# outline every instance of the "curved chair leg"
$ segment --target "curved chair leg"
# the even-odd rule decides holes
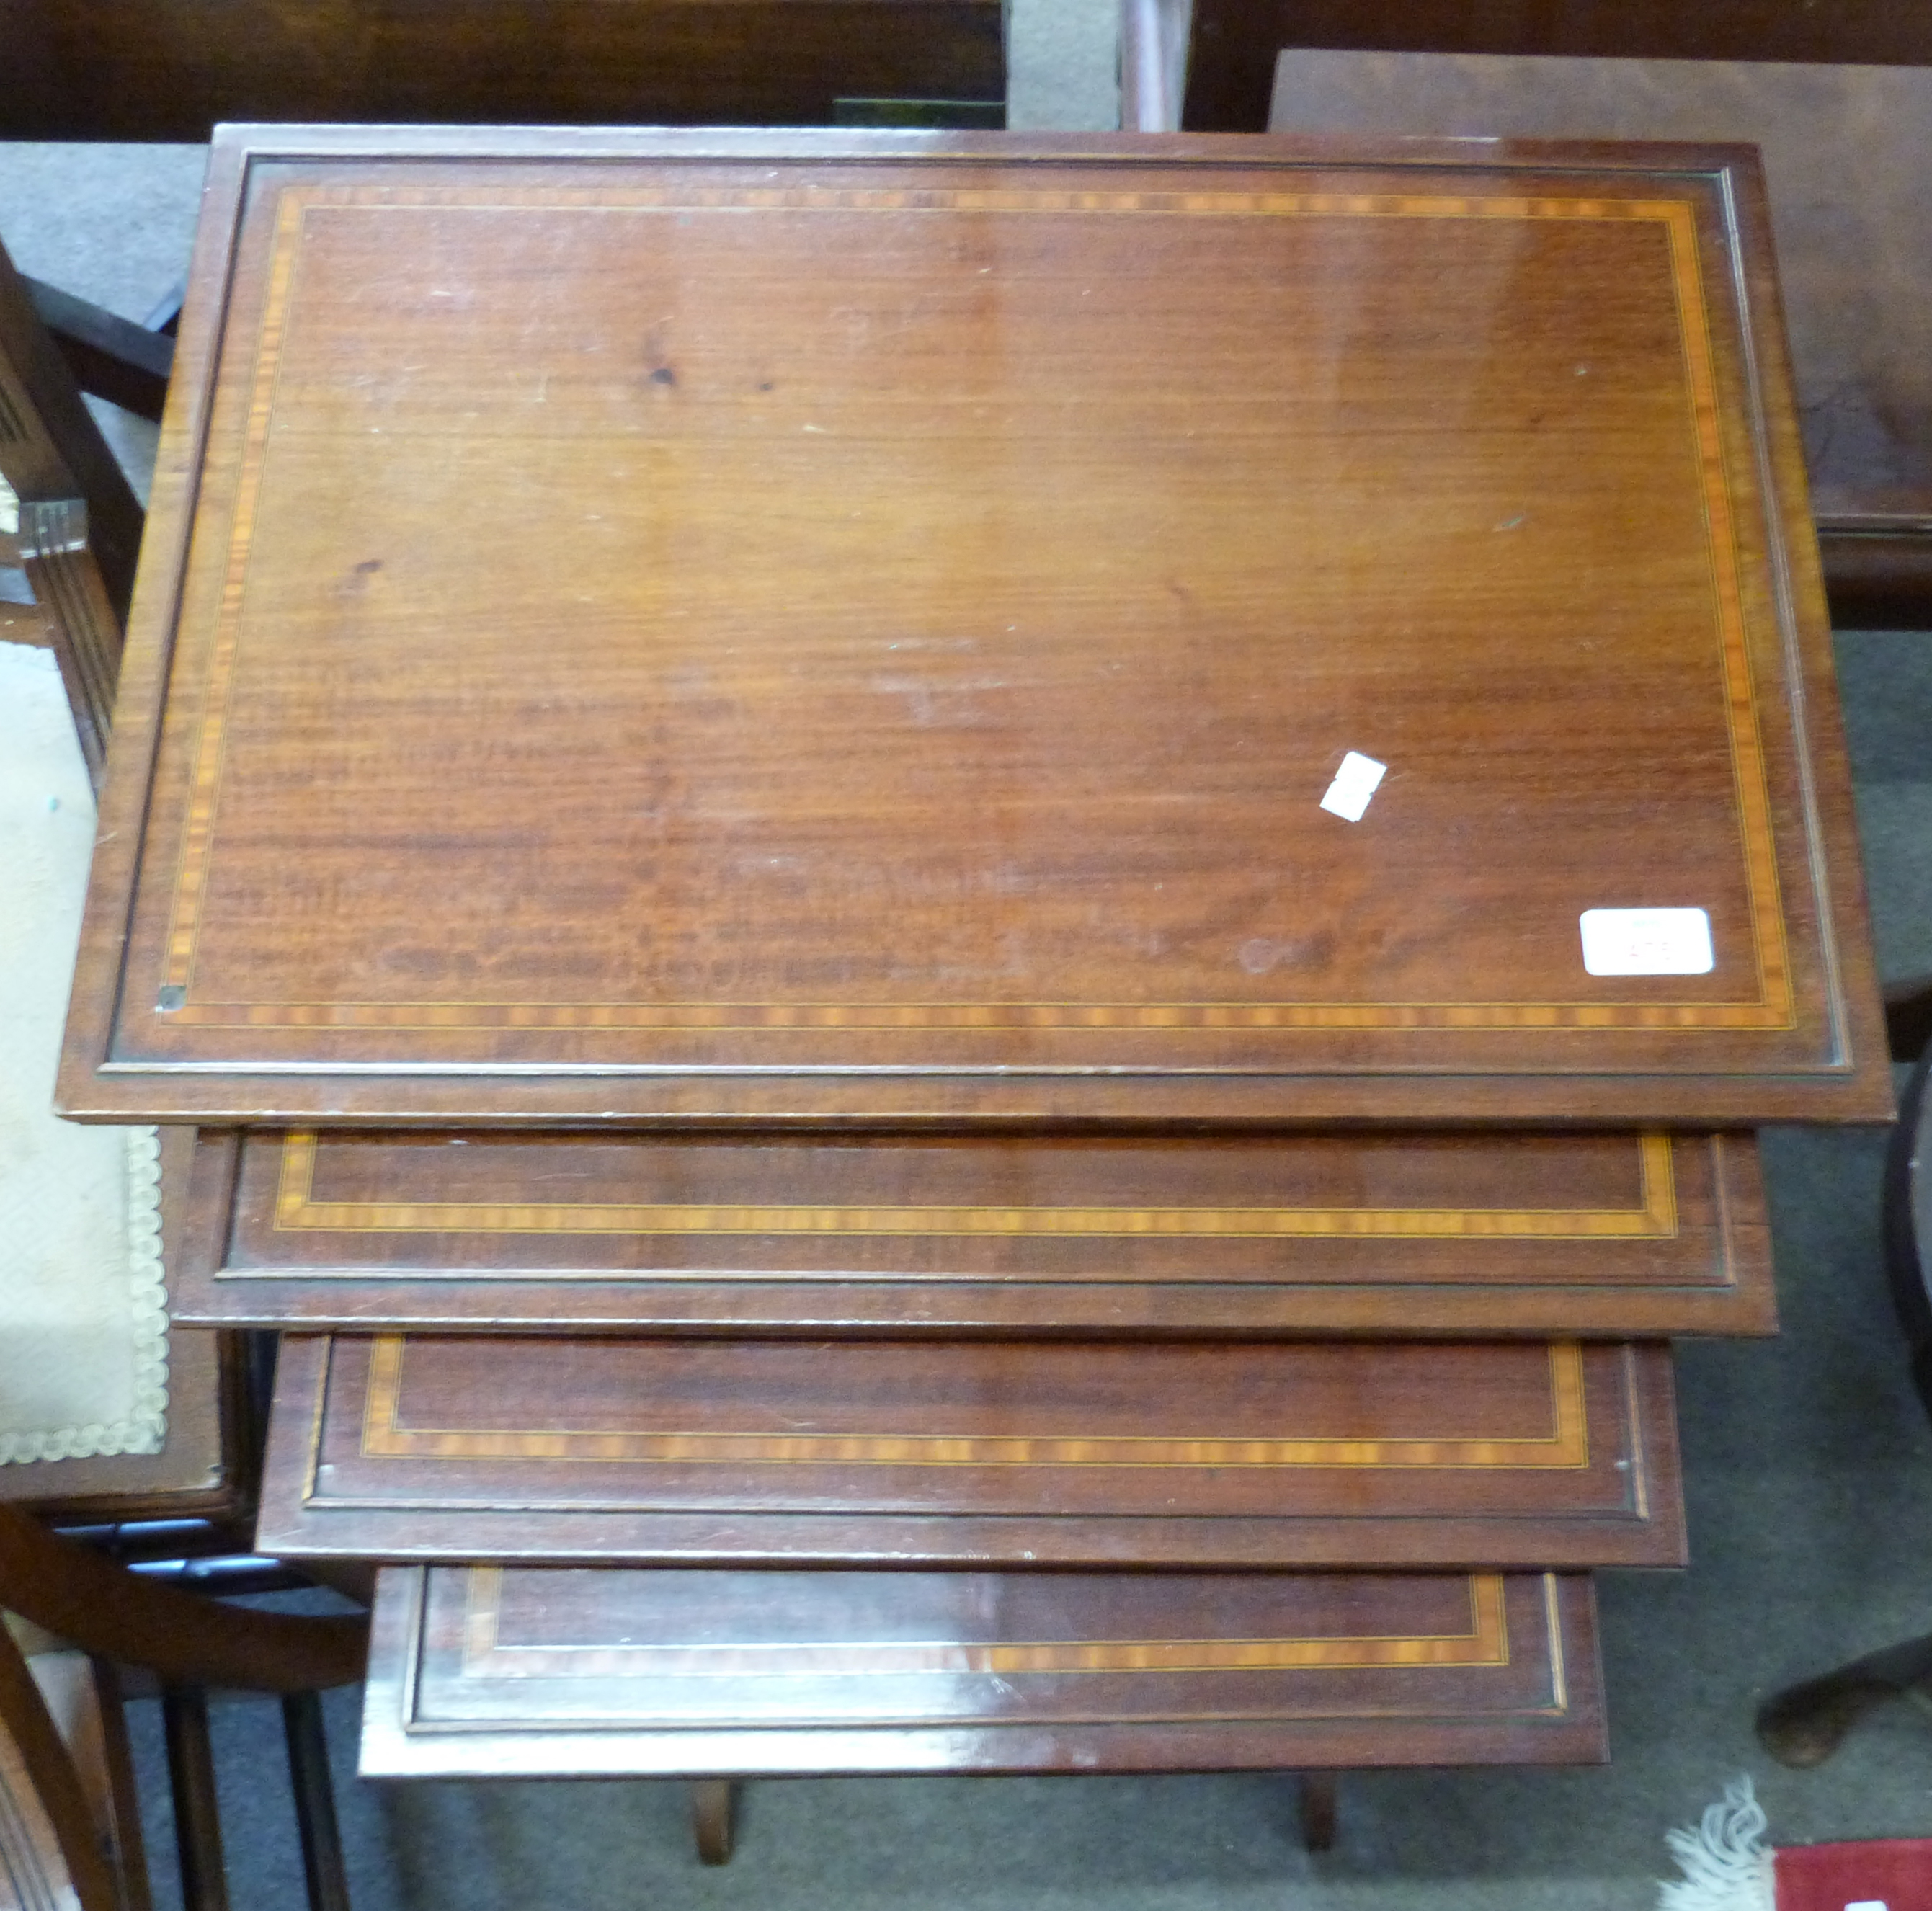
[[[1335,1841],[1338,1790],[1338,1775],[1331,1771],[1304,1773],[1300,1778],[1300,1820],[1304,1843],[1310,1852],[1321,1852],[1332,1850]]]
[[[1932,1635],[1928,1635],[1851,1663],[1820,1677],[1787,1688],[1768,1699],[1757,1715],[1756,1731],[1761,1743],[1772,1756],[1787,1766],[1805,1768],[1822,1762],[1835,1752],[1844,1736],[1867,1713],[1885,1701],[1902,1696],[1932,1678]]]
[[[736,1781],[724,1778],[692,1780],[690,1790],[693,1830],[699,1858],[707,1865],[723,1865],[730,1860],[734,1846]]]

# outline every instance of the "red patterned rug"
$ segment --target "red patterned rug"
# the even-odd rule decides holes
[[[1728,1786],[1724,1802],[1707,1810],[1699,1827],[1669,1832],[1666,1839],[1684,1876],[1660,1888],[1658,1911],[1932,1911],[1932,1839],[1891,1839],[1772,1849],[1763,1841],[1768,1823],[1747,1777]]]

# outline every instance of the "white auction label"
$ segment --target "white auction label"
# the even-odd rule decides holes
[[[1594,909],[1582,914],[1580,924],[1584,965],[1588,973],[1597,976],[1647,976],[1704,974],[1714,970],[1714,958],[1708,915],[1702,908]]]
[[[1386,765],[1353,750],[1347,752],[1320,803],[1321,808],[1352,822],[1360,820],[1386,773]]]

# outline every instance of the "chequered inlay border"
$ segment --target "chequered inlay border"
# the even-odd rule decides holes
[[[536,1234],[639,1234],[1162,1238],[1673,1239],[1680,1227],[1670,1137],[1648,1133],[1636,1138],[1641,1193],[1636,1207],[1620,1208],[1421,1208],[1030,1206],[746,1203],[319,1202],[312,1192],[320,1142],[314,1131],[294,1131],[282,1141],[272,1224],[275,1232],[496,1233]]]
[[[402,1402],[407,1336],[388,1334],[371,1340],[359,1452],[364,1459],[505,1460],[515,1461],[729,1466],[953,1468],[1483,1469],[1584,1470],[1591,1461],[1582,1351],[1575,1342],[1553,1342],[1547,1348],[1550,1394],[1550,1430],[1527,1437],[1447,1437],[1430,1438],[1009,1436],[854,1432],[785,1433],[649,1427],[614,1430],[424,1426],[407,1423]],[[648,1416],[648,1402],[638,1402],[639,1418]]]
[[[736,1031],[910,1029],[970,1033],[1028,1029],[1166,1031],[1353,1028],[1768,1030],[1796,1025],[1762,736],[1744,628],[1737,533],[1718,413],[1716,376],[1692,205],[1686,200],[1492,195],[968,188],[924,184],[905,188],[529,189],[484,195],[466,188],[285,186],[280,194],[224,586],[194,746],[160,979],[176,1026],[458,1031],[470,1029]],[[207,1001],[194,995],[196,957],[216,830],[254,523],[260,503],[280,354],[292,306],[305,223],[312,210],[352,208],[368,215],[447,206],[618,215],[658,212],[1082,213],[1147,216],[1552,220],[1655,223],[1666,232],[1679,314],[1688,406],[1702,468],[1720,657],[1759,990],[1756,1000],[1714,1002],[1401,1003],[313,1003]]]
[[[762,1645],[686,1642],[651,1645],[505,1645],[501,1640],[502,1568],[468,1568],[464,1625],[463,1675],[478,1678],[806,1678],[943,1675],[1004,1677],[1077,1673],[1174,1673],[1190,1672],[1508,1666],[1510,1656],[1502,1577],[1493,1574],[1468,1577],[1469,1621],[1466,1631],[1438,1635],[1178,1640],[1091,1639],[1046,1641],[893,1640],[804,1641]]]

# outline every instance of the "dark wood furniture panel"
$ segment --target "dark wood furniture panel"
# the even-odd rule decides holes
[[[1728,0],[1717,6],[1698,0],[1191,0],[1192,27],[1183,124],[1192,130],[1259,131],[1266,126],[1277,50],[1286,46],[1390,51],[1849,64],[1932,64],[1932,20],[1922,8],[1886,0],[1852,0],[1825,8],[1806,0]]]
[[[1730,140],[1757,143],[1763,158],[1810,487],[1835,620],[1922,622],[1932,612],[1932,228],[1922,187],[1932,164],[1932,68],[1785,64],[1763,61],[1594,59],[1288,50],[1276,69],[1270,123],[1280,131],[1383,137],[1401,135]]]
[[[1684,1534],[1667,1348],[1598,1344],[1306,1342],[1270,1346],[462,1338],[284,1336],[257,1543],[274,1556],[655,1563],[1117,1566],[1580,1565],[1682,1563]]]
[[[62,1093],[70,1112],[264,1123],[1102,1121],[1884,1119],[1891,1108],[1822,610],[1754,165],[1735,148],[1412,148],[955,136],[913,145],[818,136],[255,131],[218,142],[165,440]],[[1657,908],[1703,913],[1712,951],[1636,952],[1636,976],[1586,967],[1582,915]],[[1359,821],[1319,807],[1348,751],[1390,766]]]
[[[1592,1762],[1606,1755],[1593,1602],[1587,1576],[1558,1575],[776,1574],[502,1568],[386,1568],[379,1580],[361,1756],[364,1777],[555,1776],[917,1772],[1039,1772]]]
[[[741,1138],[366,1133],[201,1133],[188,1248],[176,1280],[177,1318],[230,1324],[833,1333],[1084,1332],[1148,1336],[1314,1334],[1653,1335],[1772,1331],[1775,1309],[1756,1144],[1744,1136],[1362,1133],[1172,1140],[950,1136]]]
[[[14,82],[0,99],[0,133],[10,138],[203,142],[220,122],[266,120],[578,124],[830,123],[840,98],[882,97],[998,101],[1005,92],[999,0],[446,0],[432,7],[400,0],[172,0],[164,8],[138,0],[0,0],[0,32]]]

